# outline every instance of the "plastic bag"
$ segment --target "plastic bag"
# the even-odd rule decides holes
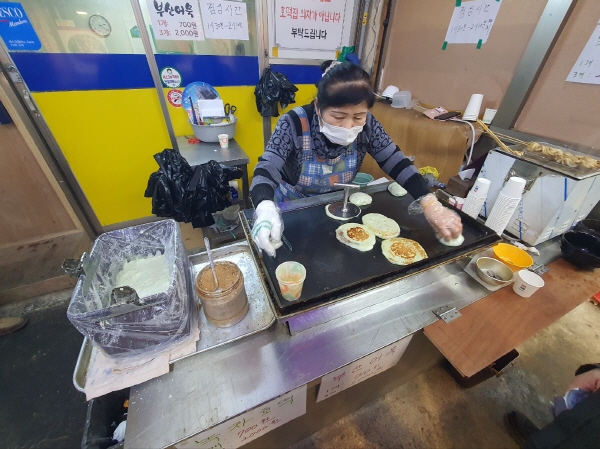
[[[193,302],[191,271],[179,227],[174,220],[164,220],[158,222],[140,225],[105,233],[97,239],[90,253],[86,273],[80,276],[75,287],[67,312],[67,317],[79,331],[112,358],[140,356],[161,352],[167,347],[188,337],[192,328],[192,324],[197,318],[197,308]],[[169,278],[164,290],[146,297],[141,296],[140,300],[146,307],[117,316],[112,316],[111,292],[117,285],[117,276],[127,261],[151,257],[159,254],[164,255],[164,261],[169,273]]]
[[[295,104],[295,92],[299,91],[296,86],[292,84],[284,74],[272,71],[269,67],[264,72],[255,89],[256,103],[258,112],[265,117],[273,116],[278,118],[279,114],[277,103],[281,103],[281,108],[284,109],[290,104]]]
[[[160,168],[150,176],[144,196],[152,198],[152,213],[160,217],[168,217],[180,222],[191,222],[194,228],[214,225],[212,214],[225,208],[232,204],[229,198],[229,181],[241,178],[242,172],[240,168],[223,166],[214,161],[210,161],[192,168],[188,163],[178,152],[171,149],[166,149],[154,156]]]

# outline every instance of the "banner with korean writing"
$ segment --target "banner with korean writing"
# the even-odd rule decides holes
[[[412,335],[381,349],[346,366],[323,376],[317,398],[317,403],[384,371],[396,365],[405,351],[412,337]]]
[[[166,40],[204,40],[204,35],[197,0],[171,0],[167,1],[153,0],[146,0],[152,23],[155,39]]]
[[[455,8],[449,25],[445,39],[446,43],[451,44],[470,43],[479,44],[486,43],[495,21],[501,5],[501,0],[472,0],[474,1],[459,2]]]
[[[180,443],[176,444],[176,449],[184,449],[188,448],[201,449],[223,448],[236,449],[280,426],[306,413],[307,386],[303,385],[254,409],[220,424]]]
[[[275,0],[275,42],[277,47],[292,49],[321,50],[335,50],[341,47],[341,43],[347,6],[351,7],[352,3],[345,0],[304,0],[300,2],[296,0]]]
[[[214,39],[249,40],[248,21],[246,4],[242,2],[221,0],[201,0],[200,4],[202,13],[205,33],[207,38]]]
[[[591,84],[600,84],[600,23],[599,21],[596,27],[587,43],[565,81],[569,82]]]

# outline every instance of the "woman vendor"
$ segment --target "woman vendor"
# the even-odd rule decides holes
[[[412,197],[419,200],[428,221],[435,231],[446,240],[458,238],[462,231],[462,224],[457,214],[442,206],[430,191],[427,182],[412,163],[392,141],[381,125],[369,111],[374,103],[373,89],[368,74],[360,67],[349,62],[325,62],[322,67],[324,73],[319,83],[317,96],[313,103],[294,109],[280,118],[263,154],[254,171],[251,193],[256,210],[256,218],[252,233],[253,240],[269,255],[274,256],[277,248],[281,246],[282,222],[277,203],[335,191],[334,182],[350,183],[354,178],[367,152],[373,157],[384,171],[409,192]]]

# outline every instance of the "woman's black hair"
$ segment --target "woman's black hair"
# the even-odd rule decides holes
[[[369,75],[361,67],[350,62],[344,62],[329,68],[333,61],[326,61],[321,64],[321,70],[325,72],[318,84],[318,91],[317,96],[319,109],[323,110],[329,107],[352,105],[357,105],[365,102],[370,109],[373,106],[375,99]]]

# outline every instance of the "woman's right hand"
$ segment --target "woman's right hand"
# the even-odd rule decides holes
[[[283,232],[283,224],[279,209],[273,201],[264,200],[256,207],[255,211],[254,224],[251,232],[252,238],[258,247],[266,252],[269,256],[274,257],[277,249],[282,245],[281,237]]]

